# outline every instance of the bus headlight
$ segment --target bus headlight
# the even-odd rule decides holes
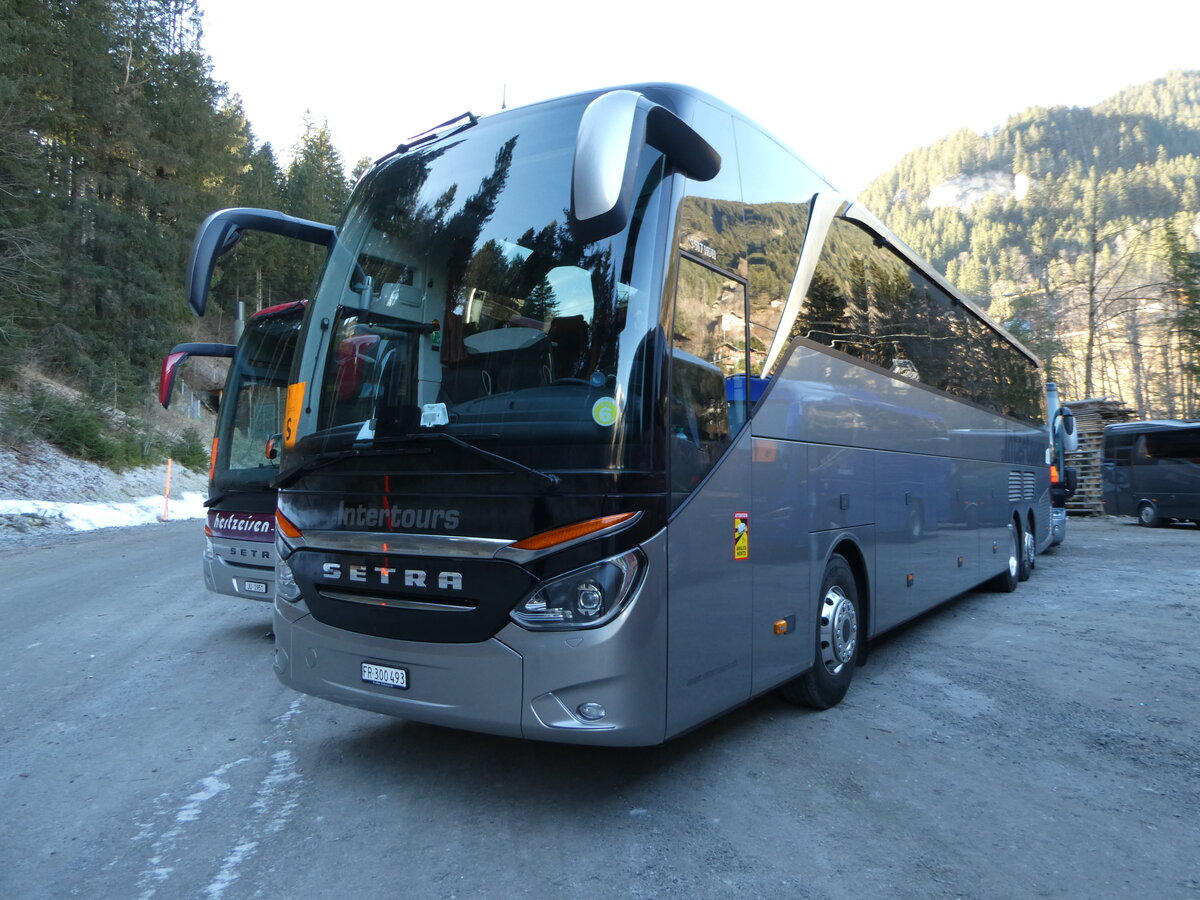
[[[276,596],[282,599],[293,603],[299,600],[301,596],[301,591],[295,580],[291,565],[277,554],[277,559],[275,572]]]
[[[566,630],[597,627],[613,619],[633,596],[640,580],[644,564],[640,553],[634,550],[546,582],[519,604],[510,614],[513,621],[526,628],[537,630]]]

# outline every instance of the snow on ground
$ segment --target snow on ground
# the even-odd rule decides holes
[[[0,542],[12,543],[60,533],[152,523],[167,520],[204,517],[203,503],[207,492],[207,476],[172,464],[169,500],[165,498],[167,462],[119,474],[90,462],[72,459],[48,444],[37,444],[19,451],[0,445]]]

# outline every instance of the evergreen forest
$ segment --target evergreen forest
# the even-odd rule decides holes
[[[174,343],[190,339],[231,340],[230,323],[239,300],[250,311],[307,295],[316,261],[308,247],[254,234],[222,264],[205,321],[195,321],[183,300],[182,272],[196,227],[213,210],[231,206],[262,206],[325,222],[337,221],[350,186],[328,128],[309,121],[296,124],[301,136],[285,169],[271,144],[258,143],[234,93],[214,80],[202,44],[201,15],[195,0],[0,0],[0,384],[18,390],[3,407],[6,443],[38,435],[110,464],[135,464],[158,451],[153,430],[116,412],[148,413],[162,356]],[[78,392],[49,397],[33,387],[43,375]],[[115,441],[103,433],[116,416],[125,435]]]
[[[365,160],[348,176],[328,128],[311,121],[297,123],[298,142],[283,155],[257,139],[232,88],[216,81],[202,44],[202,16],[196,0],[0,0],[0,389],[0,422],[6,444],[40,436],[112,465],[135,464],[169,448],[142,422],[149,416],[161,356],[179,340],[231,340],[231,321],[240,302],[249,312],[309,294],[319,250],[263,235],[250,236],[222,261],[205,320],[195,321],[182,298],[182,275],[193,234],[207,213],[229,206],[269,207],[308,219],[334,223]],[[1200,417],[1200,72],[1173,72],[1152,83],[1127,89],[1093,108],[1030,108],[987,135],[964,130],[908,155],[866,189],[861,199],[902,237],[1040,356],[1068,399],[1115,395],[1146,417]],[[72,387],[74,399],[50,396],[34,386],[44,379]],[[773,217],[801,214],[782,205],[761,211],[767,232]],[[200,436],[181,439],[202,456]],[[120,421],[125,437],[112,437],[113,421]],[[790,272],[773,275],[785,286]]]
[[[934,266],[1042,358],[1049,379],[1058,382],[1065,401],[1114,396],[1146,418],[1200,418],[1200,71],[1172,72],[1152,83],[1131,87],[1092,108],[1030,108],[985,136],[966,130],[910,154],[867,187],[860,199]]]

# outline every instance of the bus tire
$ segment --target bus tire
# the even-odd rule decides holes
[[[1163,524],[1163,520],[1158,514],[1154,505],[1148,501],[1144,501],[1138,506],[1137,515],[1139,524],[1145,527],[1159,527]]]
[[[856,580],[848,562],[841,555],[833,555],[825,570],[819,597],[815,632],[816,656],[811,669],[780,688],[781,695],[790,702],[820,710],[831,708],[843,699],[849,687],[862,643],[862,618]]]
[[[1003,593],[1013,593],[1017,588],[1020,581],[1019,575],[1020,563],[1015,525],[1009,525],[1008,558],[1006,568],[983,585],[985,590]]]
[[[1036,564],[1036,541],[1032,530],[1027,528],[1021,528],[1020,533],[1021,548],[1018,577],[1020,581],[1026,581],[1030,579]]]

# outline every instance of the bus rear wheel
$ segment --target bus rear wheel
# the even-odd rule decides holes
[[[1020,560],[1019,556],[1017,532],[1014,525],[1009,525],[1008,556],[1006,568],[984,585],[984,589],[1004,593],[1010,593],[1015,591],[1019,584]]]
[[[849,563],[839,554],[830,559],[823,578],[818,604],[816,627],[816,657],[810,670],[780,688],[781,695],[790,702],[816,709],[828,709],[840,702],[846,694],[853,676],[862,639],[862,626],[857,585]]]
[[[1139,524],[1145,527],[1159,527],[1162,523],[1162,519],[1158,514],[1154,504],[1147,502],[1142,502],[1138,508],[1138,518]]]
[[[1032,529],[1024,528],[1020,530],[1021,536],[1021,547],[1019,573],[1019,579],[1026,582],[1031,577],[1036,564],[1036,542]]]

